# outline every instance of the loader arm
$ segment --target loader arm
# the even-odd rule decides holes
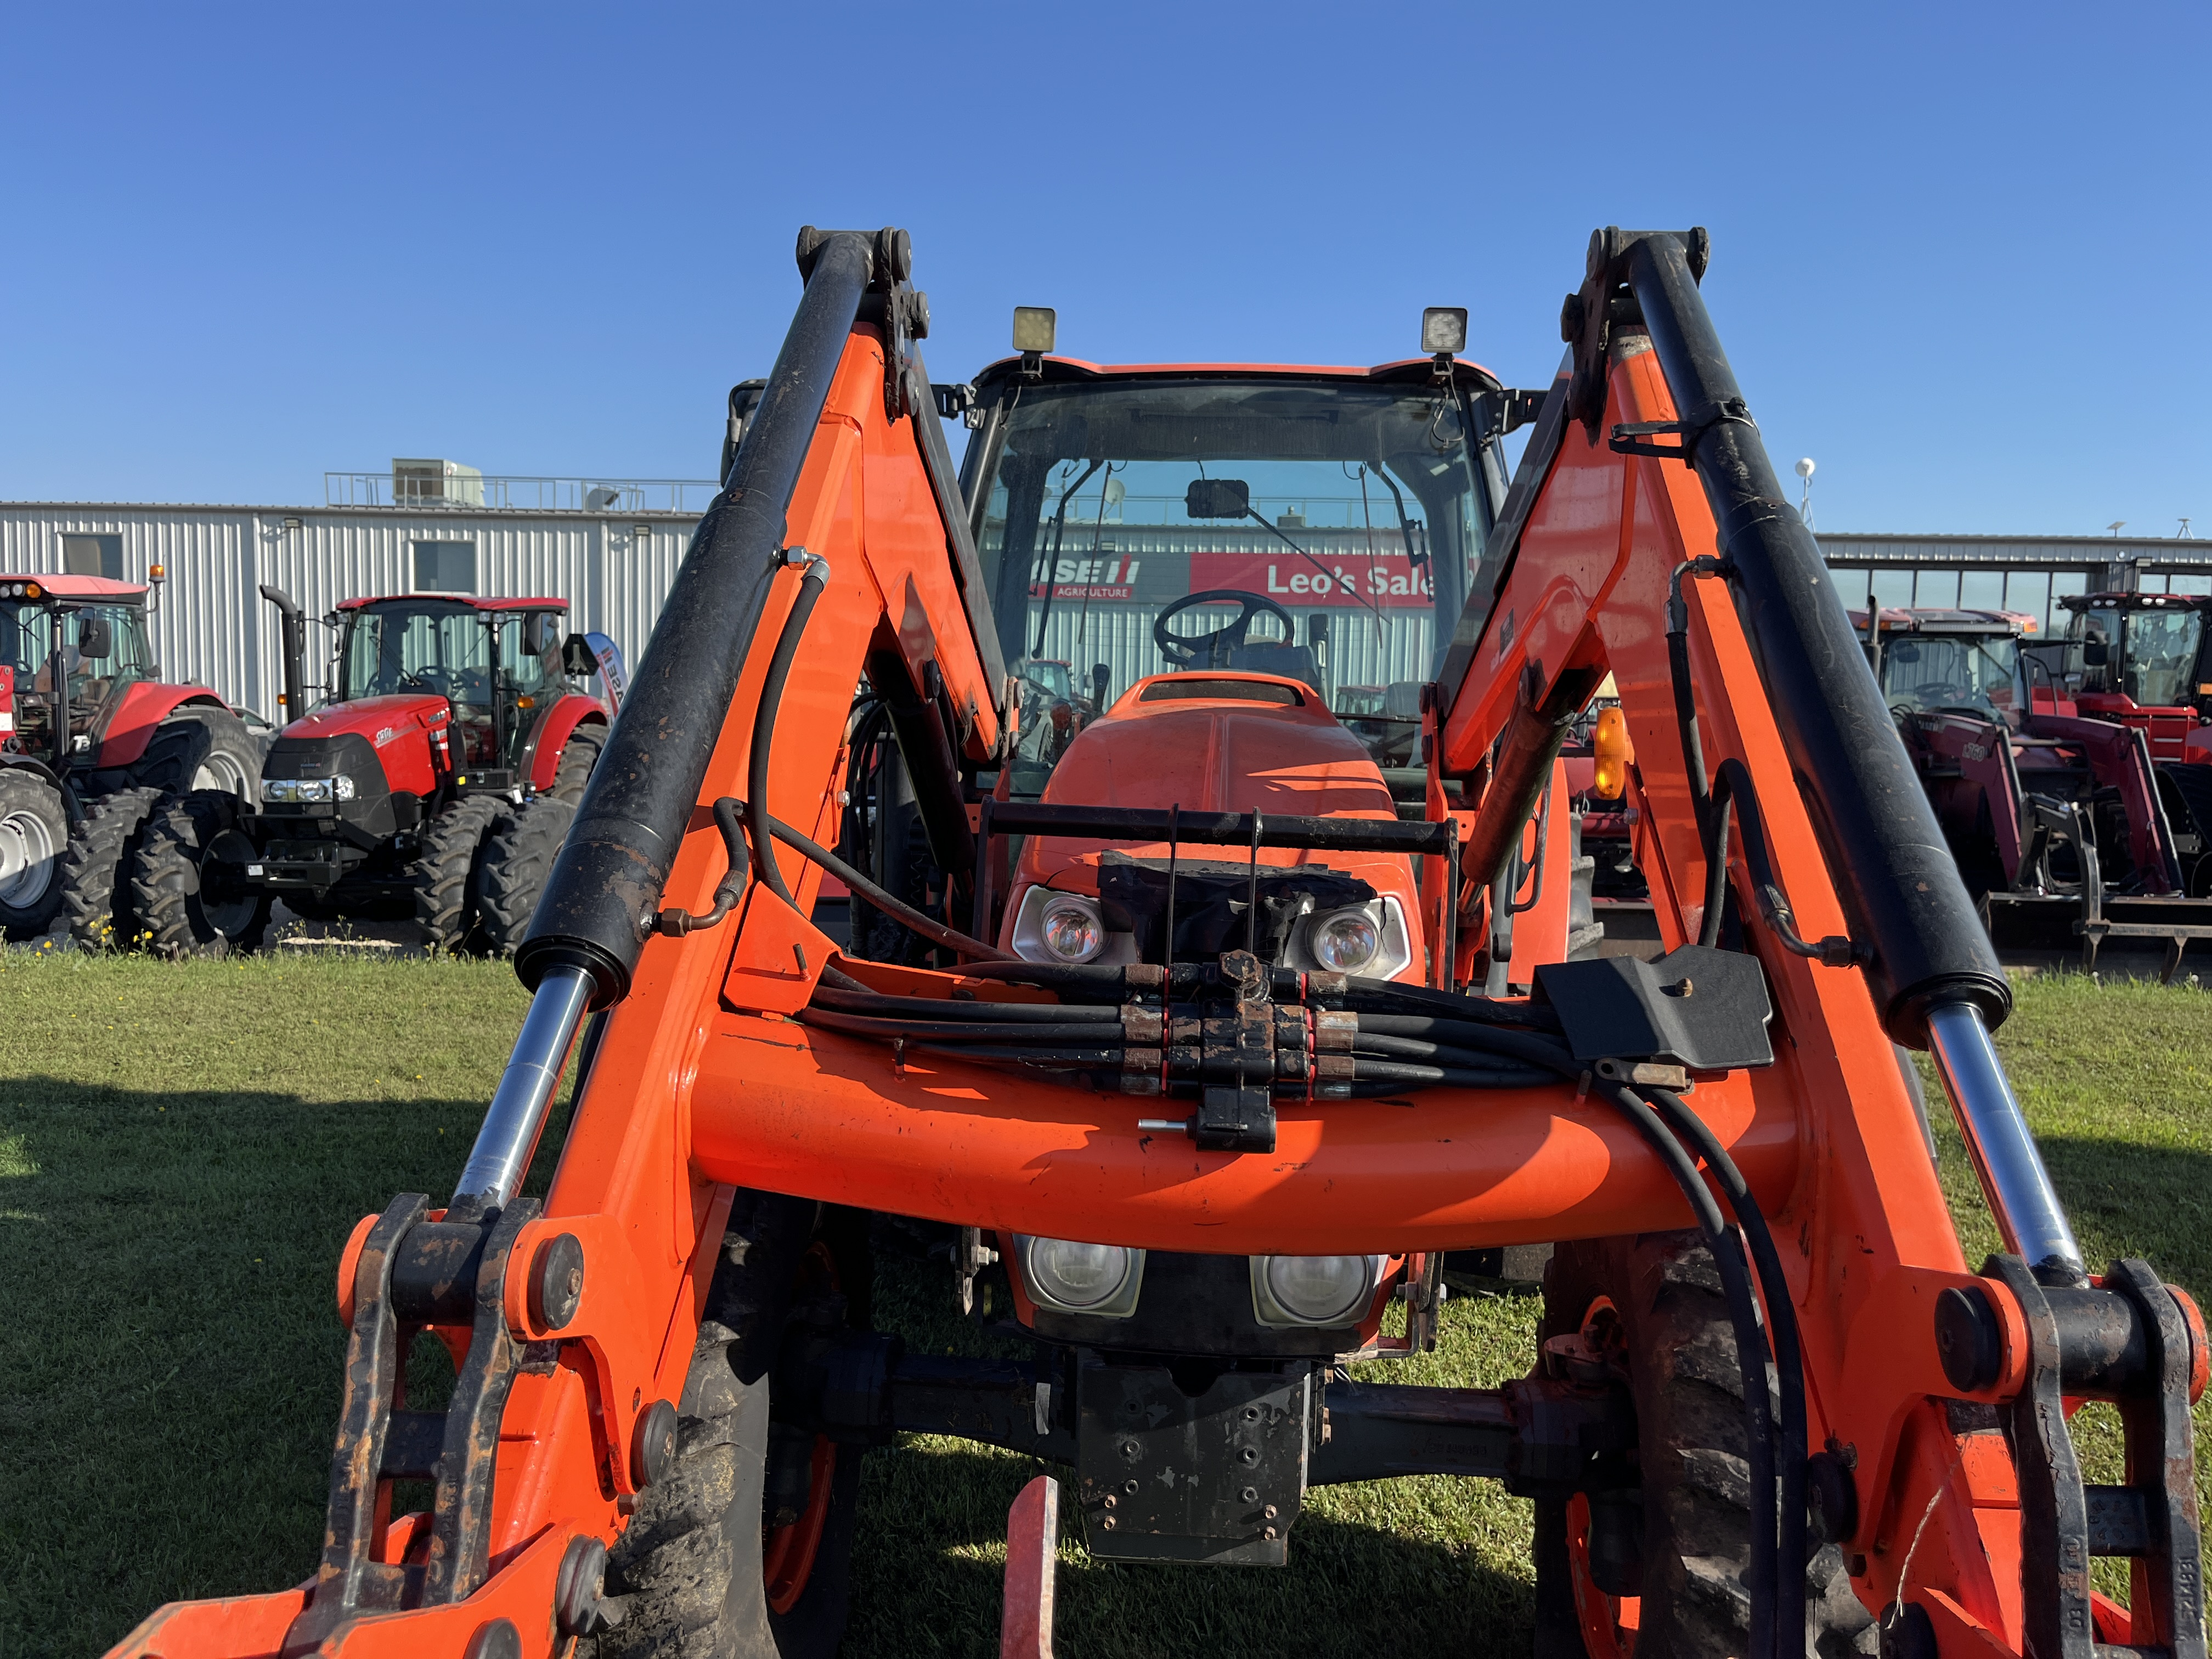
[[[320,1564],[291,1591],[161,1609],[117,1653],[550,1656],[597,1626],[606,1550],[678,1455],[677,1422],[738,1187],[1021,1237],[1063,1236],[1165,1253],[1424,1259],[1447,1250],[1682,1229],[1728,1238],[1689,1146],[1743,1221],[1766,1217],[1781,1260],[1757,1268],[1784,1376],[1780,1543],[1804,1543],[1808,1494],[1868,1608],[1894,1608],[1903,1651],[2093,1659],[2095,1639],[2203,1655],[2188,1401],[2204,1369],[2194,1308],[2132,1262],[2093,1284],[1989,1042],[2008,993],[1811,539],[1780,495],[1696,289],[1704,234],[1600,233],[1567,322],[1571,342],[1425,708],[1426,816],[1192,811],[1172,801],[969,803],[973,773],[1006,755],[1013,711],[981,569],[913,342],[927,330],[902,234],[803,233],[799,313],[642,660],[518,960],[532,1007],[467,1164],[444,1209],[411,1194],[356,1228],[338,1273],[349,1361]],[[1628,795],[1664,941],[1701,965],[1650,997],[1771,1004],[1774,1060],[1623,1068],[1618,1047],[1562,1064],[1565,1006],[1510,940],[1516,910],[1565,935],[1564,884],[1541,895],[1543,861],[1565,859],[1560,739],[1609,672],[1636,744]],[[1248,848],[1247,946],[1204,965],[1176,957],[1171,895],[1160,963],[1040,972],[957,929],[990,933],[989,823],[994,809],[1036,837],[1152,847],[1158,836]],[[848,712],[862,677],[889,710],[946,894],[939,969],[848,963],[809,918],[846,788]],[[1476,1405],[1334,1394],[1346,1431],[1328,1474],[1493,1472],[1562,1502],[1583,1454],[1540,1437],[1564,1401],[1602,1412],[1604,1393],[1540,1370]],[[1401,984],[1265,966],[1254,954],[1263,846],[1395,858],[1420,871],[1420,972]],[[985,1000],[1017,1014],[1112,979],[1115,1082],[1086,1092],[881,1036],[898,1012]],[[896,1414],[898,1376],[954,1401],[977,1437],[1066,1461],[1079,1425],[1046,1386],[946,1365],[840,1383],[856,1433],[936,1420]],[[1550,1072],[1439,1070],[1413,1098],[1356,1099],[1360,1060],[1321,1053],[1362,1000],[1449,1024]],[[1893,1042],[1930,1049],[2010,1253],[1972,1273],[1952,1231]],[[1157,1118],[1177,1079],[1176,987],[1236,985],[1233,1015],[1189,1021],[1193,1066],[1260,1052],[1262,1084],[1204,1087],[1188,1121]],[[2071,1396],[2118,1399],[2130,1434],[2128,1486],[2084,1489],[2062,1416]],[[581,1030],[578,1096],[550,1194],[520,1196],[550,1101]],[[408,1340],[426,1331],[462,1358],[445,1413],[410,1410],[402,1385]],[[2133,1613],[2091,1605],[2090,1549],[2136,1556]],[[1748,1591],[1785,1635],[1805,1605],[1787,1574]],[[1360,1452],[1418,1423],[1431,1461],[1361,1465]],[[434,1482],[429,1512],[393,1516],[396,1480]],[[1545,1449],[1570,1476],[1531,1475]],[[1339,740],[1323,710],[1307,741]]]

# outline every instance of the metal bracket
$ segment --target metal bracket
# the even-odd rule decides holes
[[[972,383],[944,384],[933,383],[931,389],[939,418],[949,420],[960,417],[981,407],[977,390]]]
[[[1616,453],[1678,459],[1694,469],[1694,450],[1706,431],[1724,421],[1737,421],[1757,428],[1744,402],[1740,398],[1702,404],[1683,419],[1671,422],[1623,422],[1612,427],[1608,447]],[[1668,446],[1643,441],[1646,437],[1677,434],[1681,439],[1680,445]]]
[[[960,1229],[954,1266],[957,1280],[957,1301],[963,1317],[972,1316],[975,1310],[975,1279],[983,1267],[995,1264],[1000,1259],[998,1252],[983,1245],[981,1242],[981,1228],[974,1226],[964,1226]]]
[[[1492,439],[1504,436],[1537,420],[1546,399],[1551,395],[1549,388],[1540,390],[1502,389],[1484,394],[1480,403],[1491,422]]]

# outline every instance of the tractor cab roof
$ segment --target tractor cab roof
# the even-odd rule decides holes
[[[1436,360],[1427,357],[1395,361],[1370,367],[1237,363],[1100,364],[1069,357],[1046,356],[1041,359],[1041,380],[1047,384],[1069,384],[1149,378],[1243,380],[1288,379],[1360,381],[1379,385],[1429,381],[1436,373]],[[1496,390],[1501,384],[1489,370],[1474,362],[1455,359],[1452,365],[1454,379],[1476,392]],[[992,362],[975,377],[978,386],[1018,373],[1024,362],[1018,355]]]
[[[554,610],[565,613],[568,607],[566,599],[549,597],[520,598],[497,598],[453,593],[417,593],[374,597],[358,597],[340,601],[337,608],[341,611],[354,611],[387,605],[417,604],[427,602],[452,603],[485,611]]]
[[[2079,613],[2094,610],[2136,611],[2160,610],[2187,610],[2212,611],[2212,595],[2202,595],[2128,592],[2107,592],[2096,593],[2059,596],[2058,603],[2069,612]]]
[[[62,599],[98,600],[123,604],[143,602],[148,589],[146,585],[82,575],[43,574],[19,575],[0,575],[0,597],[18,599],[49,597]]]
[[[2033,615],[1998,610],[1882,607],[1880,613],[1881,633],[1949,634],[1978,635],[2002,634],[2014,637],[2038,632],[2040,625]],[[1860,609],[1849,612],[1854,628],[1863,633],[1866,624],[1866,611]]]

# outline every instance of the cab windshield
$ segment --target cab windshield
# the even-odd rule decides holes
[[[154,667],[147,641],[143,610],[135,605],[87,604],[60,607],[40,602],[0,602],[0,666],[13,669],[18,696],[42,697],[52,692],[53,659],[58,634],[63,646],[72,702],[83,704],[101,701],[116,687],[151,678]],[[84,649],[87,640],[106,647],[98,653]],[[103,625],[107,638],[98,638]]]
[[[1925,711],[1952,708],[2016,719],[2026,704],[2018,638],[2007,635],[1917,635],[1886,640],[1882,649],[1881,684],[1891,708]]]
[[[449,700],[468,763],[495,766],[510,761],[534,721],[532,712],[541,697],[556,696],[570,688],[561,663],[561,634],[555,612],[488,611],[452,602],[426,600],[365,607],[349,613],[340,653],[339,700],[427,692]]]
[[[1281,378],[1160,379],[1096,384],[1019,385],[988,430],[970,499],[979,502],[978,544],[1006,660],[1022,666],[1024,750],[1053,744],[1070,726],[1025,705],[1090,693],[1103,668],[1109,702],[1149,674],[1209,669],[1277,673],[1298,680],[1380,733],[1368,738],[1386,763],[1410,755],[1418,730],[1418,685],[1433,676],[1490,527],[1491,498],[1462,389],[1422,381],[1400,386]]]
[[[2147,707],[2175,707],[2192,703],[2203,613],[2196,610],[2156,609],[2135,611],[2128,615],[2120,689],[2137,704]]]

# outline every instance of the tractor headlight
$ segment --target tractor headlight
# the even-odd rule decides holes
[[[1273,1327],[1328,1328],[1355,1324],[1375,1292],[1385,1258],[1375,1255],[1273,1256],[1250,1257],[1250,1279],[1255,1316],[1261,1324]]]
[[[1381,979],[1394,977],[1414,960],[1413,947],[1398,899],[1385,896],[1362,905],[1319,912],[1304,920],[1294,934],[1284,965],[1297,969],[1350,974]]]
[[[1133,939],[1128,933],[1109,929],[1097,901],[1086,896],[1032,885],[1024,895],[1017,913],[1012,940],[1012,950],[1021,959],[1035,963],[1068,965],[1124,963],[1134,960]]]
[[[261,789],[263,801],[293,804],[314,802],[353,800],[357,795],[356,780],[346,774],[325,779],[264,779]]]
[[[1310,925],[1310,941],[1313,957],[1327,970],[1350,974],[1361,972],[1374,960],[1380,945],[1380,932],[1373,917],[1363,908],[1335,911],[1322,916]]]
[[[1038,1305],[1060,1312],[1125,1319],[1134,1311],[1141,1281],[1145,1252],[1125,1248],[1030,1236],[1015,1236],[1016,1255],[1030,1295]]]

